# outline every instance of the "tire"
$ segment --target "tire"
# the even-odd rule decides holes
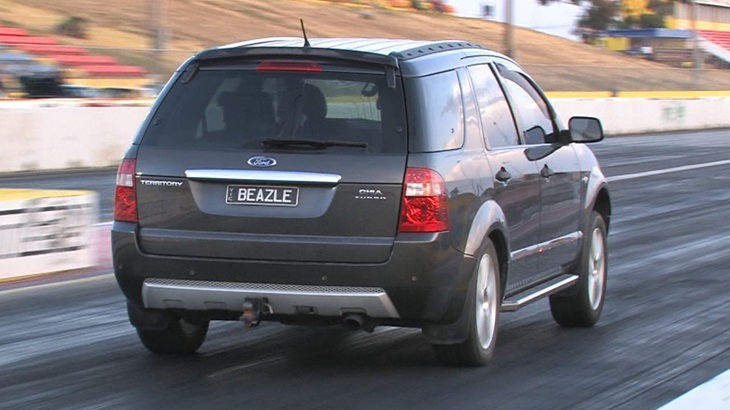
[[[209,325],[208,321],[197,323],[192,323],[182,318],[177,318],[170,321],[169,326],[163,330],[156,330],[137,328],[137,333],[139,338],[142,343],[150,352],[158,354],[193,354],[200,348],[206,337]]]
[[[459,344],[432,344],[435,355],[440,361],[449,364],[465,366],[482,366],[488,363],[493,354],[496,344],[498,330],[501,295],[499,263],[494,247],[490,241],[478,261],[468,294],[467,306],[464,312],[468,317],[469,329],[467,339]]]
[[[605,222],[599,213],[592,211],[585,237],[586,237],[581,254],[578,270],[579,280],[568,295],[559,294],[551,295],[549,299],[552,316],[559,325],[566,327],[592,327],[600,317],[603,308],[606,288],[608,259],[606,242],[607,232]]]

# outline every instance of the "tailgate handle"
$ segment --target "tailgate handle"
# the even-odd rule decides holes
[[[335,185],[339,183],[342,177],[337,174],[307,172],[289,171],[238,170],[214,169],[192,169],[185,171],[185,176],[190,180],[215,181],[227,181],[238,182],[242,181],[251,182],[282,183],[289,183],[315,185]]]

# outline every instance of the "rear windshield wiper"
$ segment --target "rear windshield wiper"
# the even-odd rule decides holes
[[[331,140],[327,141],[304,139],[268,139],[260,141],[265,148],[293,148],[297,147],[317,149],[324,149],[330,147],[345,147],[366,148],[368,147],[367,143],[363,142],[337,141],[333,141]]]

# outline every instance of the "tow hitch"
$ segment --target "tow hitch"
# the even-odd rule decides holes
[[[260,298],[245,298],[243,305],[243,312],[239,320],[244,322],[245,328],[251,328],[259,325],[263,316],[273,314],[273,309],[266,298],[258,299]]]

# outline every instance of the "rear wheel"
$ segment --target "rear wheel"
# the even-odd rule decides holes
[[[605,223],[601,215],[594,211],[591,215],[582,252],[578,273],[579,279],[574,288],[575,292],[569,295],[558,294],[550,296],[550,306],[552,315],[555,321],[562,326],[571,327],[589,327],[594,325],[598,320],[601,314],[604,302],[604,298],[607,279],[607,252],[606,239],[607,233]]]
[[[495,249],[490,241],[479,259],[469,293],[468,306],[464,313],[468,316],[470,327],[466,340],[458,344],[432,344],[434,351],[437,358],[446,363],[460,365],[478,366],[485,365],[492,357],[497,339],[500,303],[500,280],[499,265]]]
[[[137,333],[139,338],[142,343],[149,351],[159,354],[191,354],[196,352],[200,348],[206,337],[209,325],[208,321],[193,323],[181,318],[177,318],[170,321],[168,327],[163,330],[157,330],[137,328]]]

